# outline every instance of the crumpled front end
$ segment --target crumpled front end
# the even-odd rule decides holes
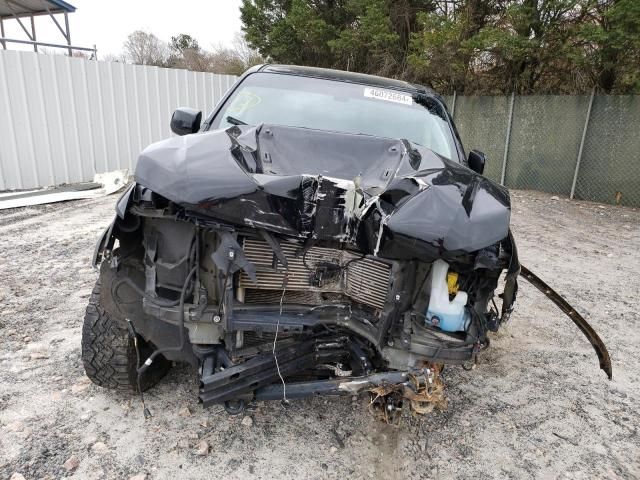
[[[134,328],[165,357],[197,365],[201,374],[200,400],[206,405],[224,402],[230,409],[252,399],[285,398],[315,394],[343,394],[365,389],[380,392],[403,391],[401,398],[419,405],[434,392],[421,386],[433,381],[442,364],[471,364],[488,344],[487,334],[508,319],[516,296],[519,267],[516,248],[509,230],[510,204],[506,189],[456,163],[408,141],[262,124],[176,138],[150,146],[141,154],[136,171],[136,184],[120,199],[117,219],[97,246],[103,281],[111,285],[109,307],[132,322]],[[500,308],[493,300],[500,276],[508,271]],[[389,390],[389,385],[404,385],[400,390]]]

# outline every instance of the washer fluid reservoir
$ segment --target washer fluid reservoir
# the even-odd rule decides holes
[[[451,332],[466,331],[470,321],[469,314],[465,308],[468,297],[466,292],[458,291],[452,301],[449,300],[449,289],[447,281],[447,277],[449,266],[444,260],[438,259],[433,263],[427,284],[430,289],[430,298],[426,316],[426,324],[438,327],[444,331]]]

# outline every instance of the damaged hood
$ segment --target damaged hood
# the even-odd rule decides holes
[[[507,237],[510,218],[510,203],[507,190],[464,166],[443,157],[428,149],[405,140],[273,125],[235,126],[227,129],[173,138],[150,145],[139,157],[135,173],[137,183],[182,206],[189,214],[304,239],[344,242],[357,245],[362,251],[390,258],[446,257],[479,250]]]

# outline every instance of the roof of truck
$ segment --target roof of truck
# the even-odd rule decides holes
[[[312,77],[374,86],[384,88],[389,88],[401,90],[414,93],[419,92],[435,93],[430,89],[423,86],[414,84],[401,80],[382,77],[354,72],[331,69],[304,66],[271,64],[267,64],[261,66],[257,71],[271,73],[277,73]]]

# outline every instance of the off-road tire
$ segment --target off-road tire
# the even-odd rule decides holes
[[[134,341],[125,325],[113,317],[100,305],[101,291],[100,279],[95,285],[85,312],[82,334],[82,360],[86,374],[92,382],[102,387],[119,390],[138,391],[137,379],[137,357]],[[140,380],[140,388],[144,391],[155,385],[167,372],[171,364],[160,354],[143,374]],[[138,334],[138,347],[140,351],[140,361],[144,362],[153,350]]]

